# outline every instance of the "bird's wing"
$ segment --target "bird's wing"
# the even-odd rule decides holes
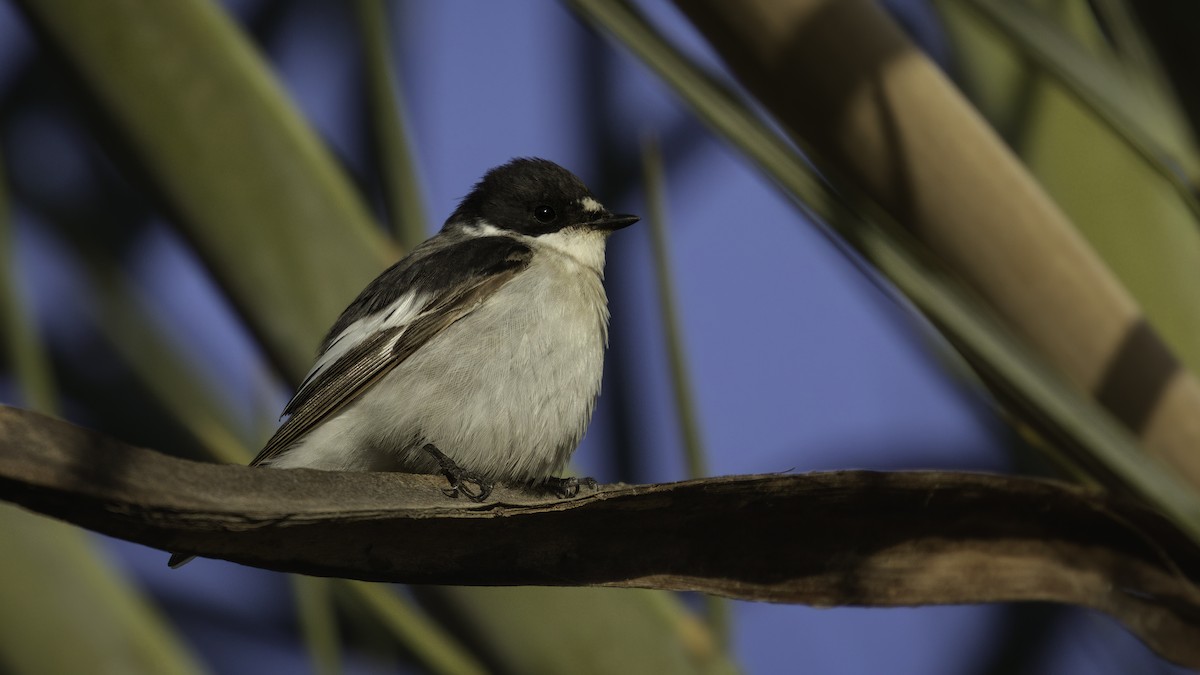
[[[422,260],[420,266],[429,268],[429,274],[408,274],[414,291],[422,293],[431,288],[430,275],[437,275],[437,292],[428,295],[430,299],[409,324],[383,328],[364,339],[324,369],[314,371],[285,409],[290,415],[251,463],[256,466],[276,457],[314,428],[336,413],[443,330],[473,311],[510,280],[528,267],[533,251],[527,246],[509,237],[481,237],[452,245]],[[452,270],[445,268],[452,261],[456,262]]]

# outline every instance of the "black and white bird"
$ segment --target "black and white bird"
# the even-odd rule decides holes
[[[522,157],[486,172],[437,233],[371,282],[338,318],[323,341],[316,362],[283,412],[287,418],[250,465],[286,468],[445,474],[451,485],[446,494],[484,501],[495,483],[543,487],[564,495],[573,494],[586,479],[557,478],[589,423],[600,388],[609,314],[602,280],[607,236],[639,220],[638,216],[613,214],[598,202],[579,178],[553,162]],[[169,564],[177,567],[192,557],[176,553]]]

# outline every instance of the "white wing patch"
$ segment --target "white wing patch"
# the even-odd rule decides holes
[[[592,213],[596,213],[604,210],[604,207],[597,201],[591,197],[584,197],[579,200],[580,207],[585,211]]]
[[[298,391],[303,390],[322,371],[367,338],[382,330],[394,327],[408,325],[419,315],[426,302],[425,296],[411,291],[401,297],[384,310],[357,320],[345,328],[331,343],[328,349],[319,356],[302,383]],[[398,341],[403,332],[396,335]]]

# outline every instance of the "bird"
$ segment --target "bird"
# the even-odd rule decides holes
[[[558,478],[589,424],[601,386],[604,355],[608,341],[609,310],[603,282],[606,242],[611,234],[640,220],[639,216],[609,212],[575,174],[547,159],[522,157],[491,169],[478,181],[436,233],[370,282],[339,316],[322,341],[316,361],[283,411],[284,420],[250,466],[355,471],[394,471],[445,475],[447,496],[485,501],[497,482],[574,497],[582,486],[596,486],[592,478]],[[195,556],[176,552],[168,563],[173,568]]]

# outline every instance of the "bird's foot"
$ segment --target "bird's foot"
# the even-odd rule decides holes
[[[598,484],[594,478],[588,477],[581,478],[577,477],[559,478],[561,477],[550,477],[544,481],[543,485],[544,489],[560,498],[568,498],[575,497],[579,492],[581,488],[585,486],[593,490],[597,488]]]
[[[450,488],[441,490],[449,498],[457,498],[460,494],[475,502],[481,502],[487,499],[494,487],[494,483],[460,467],[432,443],[424,445],[423,449],[432,455],[438,463],[442,474],[447,478],[450,484]]]

